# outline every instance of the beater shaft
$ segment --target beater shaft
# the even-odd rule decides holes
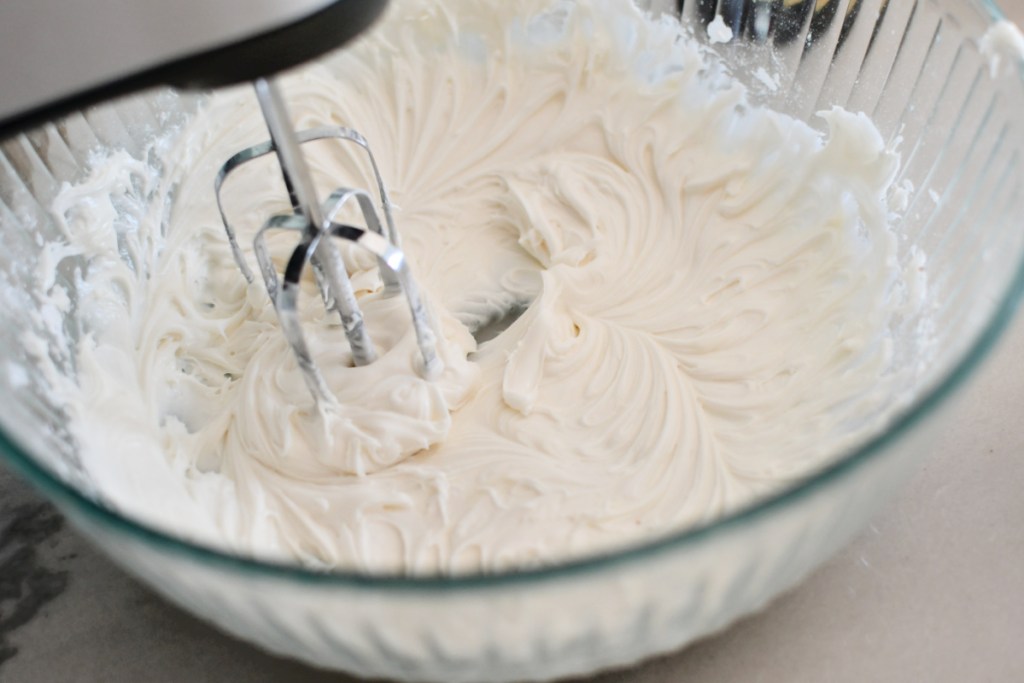
[[[296,204],[295,209],[306,217],[308,222],[308,237],[322,232],[327,228],[308,167],[297,143],[285,102],[276,84],[266,79],[259,79],[254,82],[255,91],[271,136],[289,193]],[[314,267],[325,278],[330,299],[328,306],[332,305],[339,314],[351,347],[354,365],[366,365],[376,360],[376,353],[368,333],[340,253],[336,245],[329,239],[318,240],[311,259]]]

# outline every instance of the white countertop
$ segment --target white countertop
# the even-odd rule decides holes
[[[955,415],[944,428],[944,439],[893,504],[857,540],[795,590],[723,634],[637,668],[588,679],[596,683],[665,683],[929,681],[935,683],[971,681],[1024,681],[1024,361],[1024,316],[1020,318],[969,386]],[[354,679],[277,659],[229,638],[153,596],[71,533],[49,506],[13,476],[0,469],[0,680],[21,683],[51,683],[65,681],[245,681],[255,683],[290,680],[345,683]],[[1024,0],[1003,0],[1009,16],[1024,24]]]

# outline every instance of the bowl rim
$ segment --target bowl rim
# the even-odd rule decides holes
[[[417,575],[349,570],[320,570],[297,564],[237,555],[205,544],[189,541],[138,520],[134,520],[88,497],[35,460],[0,426],[0,453],[12,468],[45,494],[67,514],[69,507],[95,523],[160,550],[218,569],[225,569],[256,577],[283,580],[297,580],[306,584],[432,591],[446,591],[551,580],[622,565],[657,554],[683,549],[717,533],[751,524],[768,513],[808,497],[873,461],[947,401],[990,353],[1012,319],[1024,294],[1024,249],[1014,273],[985,324],[973,342],[928,391],[921,395],[880,432],[818,471],[770,495],[712,521],[656,537],[574,558],[558,564],[493,572]],[[994,0],[979,0],[993,22],[1005,19],[1005,14]],[[74,515],[67,515],[74,525]]]

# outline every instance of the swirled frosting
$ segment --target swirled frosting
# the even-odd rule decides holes
[[[384,299],[374,259],[351,248],[344,252],[372,335],[384,352],[377,364],[354,368],[337,321],[323,311],[310,281],[304,295],[305,330],[340,407],[316,410],[260,281],[248,285],[231,259],[212,190],[215,171],[231,153],[267,138],[258,108],[248,90],[218,93],[164,157],[162,176],[124,154],[100,166],[90,182],[66,190],[58,207],[74,245],[91,259],[80,309],[93,333],[79,353],[79,379],[67,399],[86,465],[111,503],[179,534],[257,556],[294,559],[313,566],[415,572],[485,571],[558,561],[711,520],[813,471],[875,428],[889,393],[890,324],[902,300],[886,196],[899,162],[866,117],[836,109],[819,114],[827,133],[754,105],[671,18],[651,19],[621,2],[457,2],[397,3],[384,23],[352,48],[285,79],[286,92],[299,128],[338,124],[357,128],[370,141],[395,204],[404,249],[443,334],[444,375],[431,383],[416,374],[416,348],[402,299]],[[267,217],[288,207],[274,160],[241,168],[225,187],[227,211],[248,242]],[[320,190],[371,182],[359,149],[324,140],[304,147]],[[129,228],[111,230],[118,189],[157,197]],[[521,307],[524,313],[497,337],[477,345],[473,332]],[[276,258],[285,259],[295,238],[278,234],[271,242]]]

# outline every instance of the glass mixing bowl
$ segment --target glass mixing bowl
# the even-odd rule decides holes
[[[46,376],[33,366],[26,338],[44,344],[57,364],[74,373],[75,301],[50,328],[34,315],[35,270],[44,242],[60,234],[48,208],[62,183],[83,179],[98,149],[119,149],[157,164],[150,142],[181,129],[203,98],[158,91],[85,111],[2,143],[0,162],[0,287],[5,303],[0,312],[0,393],[4,398],[0,447],[8,464],[42,489],[80,530],[127,570],[173,602],[244,639],[278,654],[367,676],[442,681],[546,679],[626,664],[682,645],[725,626],[794,584],[846,542],[896,489],[922,455],[966,378],[987,353],[1013,311],[1024,280],[1024,173],[1024,89],[1018,64],[994,78],[977,42],[1001,12],[983,0],[686,0],[681,15],[704,41],[710,19],[720,12],[735,37],[714,48],[759,101],[815,125],[813,113],[836,104],[869,114],[887,139],[902,138],[902,178],[912,183],[901,231],[901,259],[916,258],[929,277],[928,323],[935,350],[922,364],[915,402],[894,409],[885,430],[811,476],[720,520],[611,552],[539,569],[497,574],[426,578],[312,571],[293,566],[255,561],[192,544],[127,518],[101,503],[80,468],[62,408],[48,397]],[[72,264],[62,263],[54,276],[74,290]],[[71,335],[71,348],[56,342],[58,327]]]

